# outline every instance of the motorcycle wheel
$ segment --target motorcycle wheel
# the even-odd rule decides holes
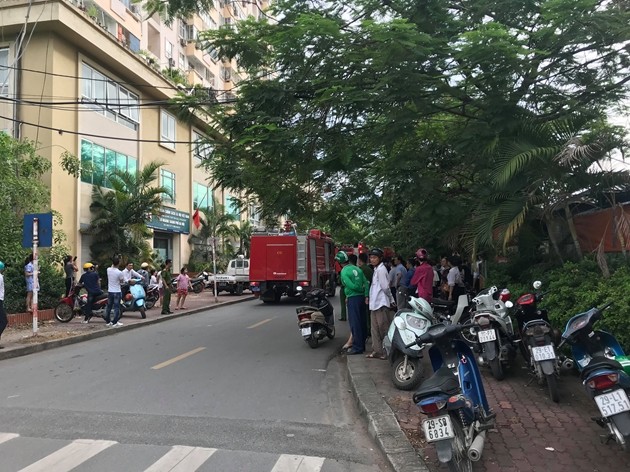
[[[416,389],[421,383],[423,373],[420,364],[419,359],[415,358],[407,358],[407,367],[406,371],[404,370],[405,358],[404,356],[399,356],[393,364],[391,372],[391,378],[394,385],[397,389],[407,391]]]
[[[146,311],[145,306],[143,306],[139,308],[140,314],[141,314],[141,318],[144,319],[146,318]]]
[[[546,380],[550,398],[553,402],[558,403],[559,401],[559,397],[557,381],[555,374],[546,375]]]
[[[499,358],[498,357],[489,362],[493,377],[497,380],[503,380],[505,377],[505,375],[503,367]]]
[[[55,308],[54,313],[57,320],[64,323],[68,322],[72,320],[74,316],[74,312],[72,308],[68,305],[64,303],[59,303]]]
[[[466,436],[458,418],[452,414],[451,419],[455,436],[452,441],[452,459],[447,464],[448,468],[450,472],[472,472],[473,468],[472,461],[468,458],[466,443]]]
[[[319,342],[318,338],[314,336],[310,336],[307,340],[308,345],[313,349],[317,348],[319,344]]]
[[[152,309],[155,305],[156,300],[152,299],[149,299],[145,300],[145,305],[146,309]]]
[[[334,325],[333,328],[332,326],[328,332],[327,337],[332,340],[335,336],[335,330]]]
[[[203,291],[204,285],[201,283],[199,283],[194,286],[193,287],[193,292],[199,294],[197,293],[201,293]]]
[[[477,344],[477,338],[476,334],[472,334],[471,328],[466,328],[461,331],[461,335],[465,342],[471,347]],[[470,322],[470,314],[464,314],[460,320],[458,324],[462,325],[466,324]]]

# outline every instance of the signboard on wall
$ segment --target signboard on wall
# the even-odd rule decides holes
[[[158,216],[153,215],[151,219],[147,224],[147,226],[155,230],[174,233],[189,234],[190,230],[190,216],[188,213],[165,207],[162,207]]]

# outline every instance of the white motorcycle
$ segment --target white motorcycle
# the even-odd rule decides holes
[[[431,305],[425,300],[421,298],[410,297],[409,301],[410,309],[399,310],[396,314],[383,341],[385,350],[392,366],[391,377],[395,387],[401,390],[414,390],[420,385],[423,373],[420,364],[420,360],[423,355],[424,345],[414,344],[417,338],[427,332],[428,328],[436,322]],[[412,347],[406,347],[412,343]]]

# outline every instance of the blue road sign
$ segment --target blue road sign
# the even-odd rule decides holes
[[[52,213],[43,213],[39,214],[25,214],[24,219],[23,236],[22,247],[29,248],[33,246],[33,222],[34,218],[38,218],[38,247],[52,247],[53,224]]]

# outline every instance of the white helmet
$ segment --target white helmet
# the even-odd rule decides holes
[[[433,317],[433,309],[429,302],[422,298],[416,297],[410,297],[409,304],[414,311],[427,317]]]

